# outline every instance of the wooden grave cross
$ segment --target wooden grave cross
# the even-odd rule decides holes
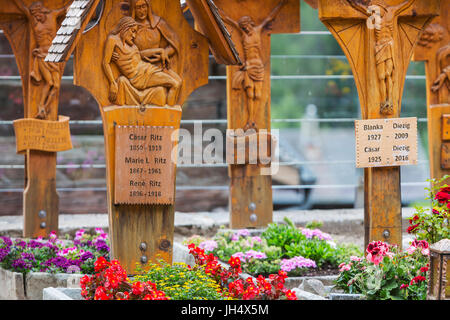
[[[85,88],[97,99],[103,120],[107,173],[107,197],[112,258],[118,259],[131,274],[138,263],[144,264],[162,259],[168,263],[172,262],[173,246],[176,161],[176,149],[182,111],[181,106],[192,91],[208,82],[208,43],[205,37],[191,28],[184,17],[178,0],[156,0],[104,1],[103,13],[97,24],[84,34],[81,33],[99,1],[91,0],[88,7],[75,10],[86,1],[74,0],[73,21],[68,18],[68,24],[61,27],[60,34],[72,37],[55,39],[53,49],[47,60],[60,61],[67,58],[74,49],[74,83]],[[81,23],[81,29],[75,30],[72,25]],[[84,19],[78,19],[77,15],[83,15]]]
[[[24,103],[24,118],[14,121],[17,152],[25,155],[25,188],[23,198],[23,210],[24,220],[23,237],[29,237],[48,236],[51,231],[58,231],[59,198],[56,189],[56,152],[67,150],[72,148],[70,137],[69,125],[67,117],[58,116],[58,104],[61,79],[65,64],[48,63],[44,61],[47,52],[72,0],[45,0],[41,1],[21,0],[0,0],[0,26],[8,40],[13,50],[22,80]]]
[[[430,177],[438,180],[444,176],[450,174],[450,64],[450,1],[441,1],[440,16],[434,19],[423,32],[414,53],[413,60],[418,61],[425,61],[426,77],[428,132],[428,140],[430,167]],[[447,179],[444,183],[450,183]]]
[[[227,160],[229,164],[230,188],[229,202],[230,210],[230,228],[264,227],[271,223],[273,214],[271,164],[260,160],[265,157],[271,158],[274,140],[270,133],[271,127],[270,98],[271,93],[270,64],[271,41],[270,35],[276,33],[296,33],[300,31],[300,2],[295,0],[270,0],[262,2],[257,0],[216,0],[215,2],[226,25],[242,61],[242,66],[227,66],[227,112],[228,116],[227,153],[233,155]],[[258,143],[256,161],[251,163],[251,148],[248,144],[253,141]],[[244,156],[239,163],[239,140],[244,147]],[[268,152],[260,152],[259,147],[263,140]],[[230,145],[235,151],[230,153]]]
[[[319,17],[339,43],[351,65],[359,96],[362,118],[369,119],[396,118],[400,117],[401,101],[405,77],[414,47],[422,30],[438,12],[440,0],[319,0]],[[402,224],[400,174],[400,167],[364,168],[365,214],[365,244],[377,240],[384,241],[402,246]]]

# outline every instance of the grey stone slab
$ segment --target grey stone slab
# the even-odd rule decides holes
[[[175,242],[174,241],[173,250],[173,263],[185,263],[192,266],[196,263],[192,255],[189,254],[189,251],[187,247],[179,243]]]
[[[80,274],[53,274],[37,272],[32,272],[25,275],[26,293],[27,299],[34,300],[42,300],[43,296],[43,290],[48,287],[75,287],[79,286],[79,280],[84,275]]]
[[[14,272],[0,268],[0,300],[25,300],[25,293],[24,278],[22,273]]]
[[[334,293],[330,293],[327,297],[331,300],[364,300],[364,296],[359,294],[352,294]]]
[[[318,295],[324,297],[327,295],[327,290],[321,280],[315,279],[305,279],[300,286],[299,289]]]
[[[295,288],[291,290],[296,294],[297,298],[297,300],[327,300],[327,299],[321,296],[305,291],[298,288]]]
[[[77,288],[60,288],[48,287],[50,288],[45,288],[43,291],[43,300],[82,300],[81,293],[81,289]]]

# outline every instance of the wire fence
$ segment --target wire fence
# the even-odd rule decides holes
[[[355,189],[361,186],[357,183],[343,183],[333,184],[317,183],[319,184],[279,185],[272,185],[273,190],[335,189]],[[305,74],[307,75],[271,75],[271,80],[277,81],[280,80],[286,81],[305,80],[315,81],[324,80],[354,80],[353,75]],[[355,159],[333,160],[309,160],[295,159],[292,161],[280,161],[277,165],[284,166],[335,166],[342,165],[355,166]],[[294,119],[271,119],[272,124],[280,124],[287,123],[294,124],[315,123],[319,124],[326,123],[330,124],[343,123],[353,123],[358,118],[296,118]],[[333,59],[346,60],[345,55],[284,55],[272,55],[270,59],[275,60],[303,59],[310,60],[322,59],[327,60]],[[57,169],[61,170],[68,169],[100,169],[104,170],[106,167],[105,163],[91,163],[89,164],[57,164]],[[203,124],[220,126],[228,124],[226,119],[193,119],[191,120],[182,120],[181,125]],[[175,187],[178,190],[209,190],[228,191],[229,185],[210,186],[210,185],[196,186],[192,185],[180,185]],[[229,165],[225,163],[215,163],[211,164],[199,163],[192,164],[179,164],[178,168],[225,168]],[[84,187],[70,187],[56,188],[60,192],[70,192],[85,191],[106,192],[106,187]],[[86,126],[102,126],[102,120],[71,120],[69,125]],[[0,85],[11,83],[19,84],[21,80],[20,76],[16,75],[0,75]],[[0,170],[22,170],[26,167],[22,164],[12,163],[2,163],[0,159]],[[331,33],[327,31],[303,31],[297,34],[299,36],[331,36]],[[424,187],[428,184],[420,180],[415,182],[402,182],[401,187]],[[421,81],[425,82],[425,75],[406,75],[406,81]],[[23,192],[23,188],[0,188],[0,193],[19,193]],[[211,75],[208,80],[222,81],[226,80],[226,75]],[[12,126],[14,121],[8,120],[0,120],[0,126]],[[66,75],[62,77],[62,81],[67,82],[73,82],[74,77],[71,75]],[[10,54],[0,54],[0,59],[14,59],[14,55]],[[428,166],[428,159],[419,159],[419,165]],[[418,118],[418,123],[427,124],[427,118]]]

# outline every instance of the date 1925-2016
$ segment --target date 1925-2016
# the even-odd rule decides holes
[[[207,316],[211,318],[215,315],[216,316],[228,317],[229,316],[254,315],[259,315],[257,316],[265,315],[265,316],[269,315],[269,305],[259,304],[228,304],[217,306],[196,306],[189,304],[181,308],[181,315],[185,316],[190,315]]]

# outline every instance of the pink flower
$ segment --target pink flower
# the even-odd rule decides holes
[[[430,253],[429,249],[429,245],[427,241],[423,240],[420,240],[414,239],[409,248],[406,249],[406,250],[410,255],[414,253],[416,249],[420,249],[422,254],[425,255],[429,255]]]
[[[339,266],[339,270],[340,272],[349,271],[351,268],[351,263],[348,264],[342,263]]]
[[[242,252],[237,252],[235,253],[230,257],[234,258],[238,258],[242,261],[245,262],[245,254]]]
[[[370,243],[369,244],[366,250],[367,254],[366,259],[371,262],[377,265],[383,260],[384,256],[388,256],[388,257],[392,258],[393,254],[390,250],[389,244],[385,243],[381,241],[374,241]]]
[[[366,257],[366,259],[370,262],[375,263],[373,264],[377,265],[383,261],[384,256],[380,254],[374,255],[373,255],[370,253],[368,253]]]
[[[350,260],[353,261],[358,262],[362,260],[362,258],[355,256],[350,256]]]
[[[246,251],[245,256],[246,260],[252,259],[266,259],[267,257],[265,253],[264,252],[260,252],[253,250],[248,250],[250,251]]]
[[[320,240],[332,240],[332,238],[330,234],[323,232],[319,229],[311,229],[305,228],[301,230],[302,234],[306,236],[306,238],[311,239],[315,237],[316,238]]]
[[[280,266],[281,270],[287,272],[291,271],[298,268],[316,268],[317,266],[315,262],[313,260],[305,258],[301,256],[297,256],[290,259],[282,259]]]
[[[199,244],[199,246],[200,248],[205,250],[205,252],[211,252],[218,247],[217,242],[213,240],[206,240]]]

